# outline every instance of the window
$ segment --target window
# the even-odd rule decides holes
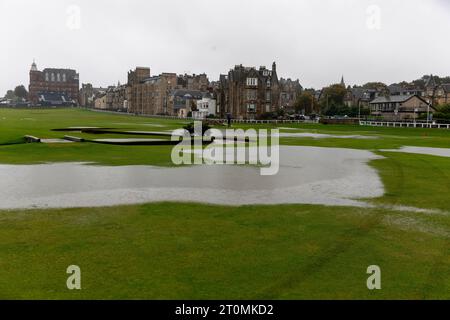
[[[257,96],[257,91],[255,90],[250,89],[248,90],[247,91],[247,100],[256,100]]]
[[[270,88],[271,86],[271,82],[269,78],[266,83],[267,87]]]
[[[55,74],[53,73],[51,73],[51,81],[54,82],[55,80]]]
[[[65,82],[66,82],[66,74],[63,74],[62,77],[62,81]]]
[[[258,84],[258,79],[256,78],[247,78],[247,86],[257,86]]]
[[[61,81],[60,75],[61,74],[57,73],[57,78],[56,76],[57,82],[59,82]]]
[[[247,112],[254,112],[256,111],[256,107],[255,104],[247,104]]]
[[[270,112],[270,108],[271,110],[270,104],[266,104],[266,112]]]
[[[268,91],[266,93],[266,101],[270,101],[271,99],[271,93],[272,92]]]
[[[45,81],[47,81],[48,83],[49,79],[49,74],[48,73],[49,72],[45,73]]]

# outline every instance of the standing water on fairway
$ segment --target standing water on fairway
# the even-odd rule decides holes
[[[222,165],[165,168],[146,166],[121,166],[117,167],[90,165],[78,163],[63,163],[32,165],[0,165],[0,209],[29,208],[87,207],[142,203],[160,201],[190,201],[234,205],[257,204],[283,204],[292,203],[360,206],[365,204],[355,199],[381,197],[384,192],[382,183],[375,170],[366,163],[379,157],[368,151],[363,150],[282,146],[280,150],[280,170],[275,176],[260,176],[259,168],[250,166]]]

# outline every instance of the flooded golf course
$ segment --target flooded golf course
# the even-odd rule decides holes
[[[281,146],[280,151],[280,168],[278,174],[271,176],[261,176],[259,168],[254,166],[222,165],[199,165],[167,168],[147,166],[104,166],[79,163],[61,163],[30,165],[0,165],[0,209],[90,207],[140,203],[162,201],[188,201],[230,205],[263,204],[315,204],[351,206],[365,206],[364,202],[357,199],[381,197],[384,192],[383,185],[376,171],[369,166],[367,162],[380,157],[369,151],[362,150],[308,147],[295,147]]]

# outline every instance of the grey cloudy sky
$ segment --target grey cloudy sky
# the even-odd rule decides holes
[[[17,84],[28,85],[28,71],[34,57],[40,70],[46,67],[66,67],[78,70],[81,82],[90,82],[99,87],[126,81],[126,71],[136,66],[149,66],[153,75],[161,72],[192,73],[206,72],[213,81],[221,73],[225,73],[236,64],[255,66],[265,65],[269,67],[273,61],[277,62],[279,76],[299,78],[305,87],[320,87],[339,81],[343,73],[348,84],[382,81],[388,83],[419,78],[425,74],[450,75],[450,3],[444,0],[173,0],[40,0],[0,0],[0,27],[2,48],[0,52],[0,95]]]

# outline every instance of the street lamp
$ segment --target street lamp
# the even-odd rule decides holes
[[[427,127],[431,127],[429,126],[430,114],[430,108],[431,102],[429,102],[427,106]]]
[[[414,108],[414,127],[416,127],[416,113],[418,112],[418,108]]]

